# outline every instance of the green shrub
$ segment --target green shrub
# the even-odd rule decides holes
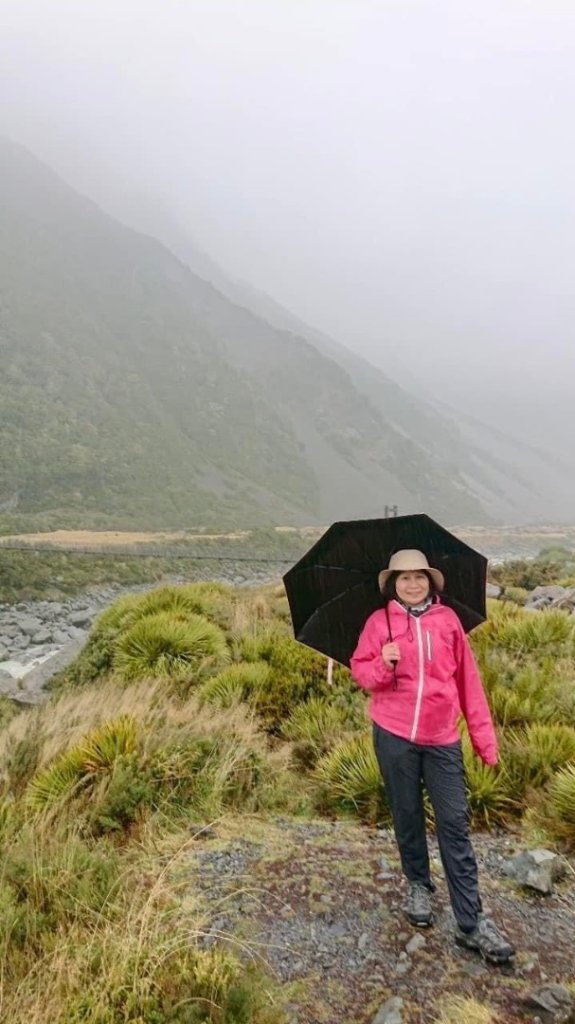
[[[516,800],[521,800],[530,789],[540,789],[556,771],[571,762],[575,762],[575,729],[561,724],[546,724],[534,723],[525,728],[504,734],[502,749],[502,760],[508,780],[509,794]]]
[[[229,609],[232,603],[233,589],[223,584],[211,583],[195,583],[178,586],[166,586],[155,589],[139,597],[131,615],[124,623],[123,629],[128,628],[140,619],[163,612],[167,612],[177,619],[188,620],[190,616],[199,615],[212,620],[219,618],[221,626],[226,626],[229,620]]]
[[[554,715],[553,705],[546,700],[543,704],[538,700],[537,695],[523,694],[508,686],[497,686],[489,693],[489,703],[494,720],[499,725],[506,728],[533,722],[543,722],[550,721]]]
[[[80,744],[62,753],[31,779],[26,792],[26,804],[34,811],[44,810],[71,798],[84,786],[93,786],[100,774],[112,772],[118,759],[135,753],[138,740],[136,723],[128,716],[121,716],[88,734]]]
[[[323,697],[329,701],[340,700],[344,703],[352,704],[355,686],[351,681],[349,671],[338,665],[334,666],[332,686],[327,683],[327,658],[299,643],[282,631],[268,629],[241,637],[236,643],[236,657],[240,656],[249,662],[264,661],[269,665],[269,674],[258,694],[256,705],[257,712],[268,732],[278,735],[294,709],[312,697]]]
[[[150,759],[150,772],[157,795],[158,806],[170,814],[172,809],[191,812],[196,816],[207,818],[217,817],[226,809],[257,810],[261,805],[272,776],[272,770],[263,752],[256,749],[232,728],[221,734],[163,747],[156,750]]]
[[[232,953],[216,947],[207,951],[193,948],[171,949],[168,942],[155,944],[151,943],[123,958],[113,976],[97,992],[92,981],[89,992],[80,992],[70,999],[65,1009],[66,1024],[146,1024],[280,1024],[286,1019],[280,1011],[264,1009],[263,987],[254,967],[244,967]]]
[[[87,822],[90,832],[95,835],[123,831],[140,820],[143,810],[155,807],[157,797],[150,769],[137,755],[127,756],[122,755],[117,757],[110,771],[96,786],[88,807]]]
[[[0,946],[6,948],[6,944],[11,942],[36,948],[43,935],[56,933],[67,924],[81,919],[87,924],[106,907],[120,885],[120,863],[117,853],[107,845],[91,846],[77,835],[58,832],[41,833],[26,827],[8,847],[4,849],[0,877],[1,883]]]
[[[569,702],[569,694],[564,692],[564,680],[560,661],[546,655],[539,660],[535,658],[526,659],[501,651],[494,645],[490,650],[482,652],[479,657],[479,664],[494,719],[500,725],[506,727],[536,722],[550,722],[561,718],[560,700]]]
[[[524,659],[528,657],[540,660],[548,656],[557,657],[564,653],[570,656],[573,652],[573,623],[565,612],[554,610],[538,612],[525,612],[510,604],[502,604],[504,611],[492,616],[476,632],[473,641],[478,652],[485,653],[487,648],[494,647],[500,652],[505,651],[520,659]]]
[[[467,796],[472,825],[476,827],[490,827],[495,824],[503,822],[509,813],[510,809],[510,803],[505,778],[502,772],[493,767],[484,764],[475,754],[467,735],[463,735],[462,743]]]
[[[270,668],[268,663],[260,661],[230,665],[217,675],[207,680],[198,690],[198,696],[201,702],[220,708],[228,708],[238,701],[256,701],[267,683],[270,673]]]
[[[134,719],[127,715],[123,715],[112,721],[104,723],[101,727],[88,734],[80,747],[86,771],[95,773],[105,771],[113,767],[119,757],[133,754],[137,747],[138,741],[138,732],[137,725]]]
[[[57,690],[65,686],[77,686],[92,682],[109,674],[114,667],[119,653],[127,642],[125,638],[134,629],[134,636],[146,635],[146,626],[137,631],[135,627],[145,619],[155,620],[157,615],[165,614],[164,622],[173,621],[172,634],[180,636],[176,623],[189,623],[192,629],[199,616],[214,621],[216,625],[227,628],[232,612],[232,588],[219,583],[196,583],[186,585],[161,587],[143,594],[122,596],[97,618],[86,645],[78,657],[68,668],[56,676],[50,688]],[[135,678],[130,675],[123,675],[125,679]]]
[[[188,676],[208,663],[216,666],[229,659],[229,650],[223,633],[220,628],[200,615],[190,614],[185,619],[179,619],[170,612],[164,611],[137,620],[133,626],[120,636],[115,645],[113,667],[124,680],[133,680],[145,678],[178,677]]]
[[[76,794],[82,784],[87,781],[88,775],[85,769],[82,753],[77,747],[60,755],[48,766],[31,779],[26,794],[27,805],[34,811],[44,810],[69,799]]]
[[[234,659],[250,663],[264,660],[268,662],[272,658],[275,644],[290,638],[288,633],[281,631],[274,627],[269,626],[262,629],[255,628],[235,638],[234,649]]]
[[[389,810],[379,769],[370,734],[361,734],[345,740],[338,744],[318,762],[315,773],[315,778],[318,785],[317,798],[320,809],[326,811],[345,811],[355,813],[363,822],[374,823],[389,819]]]
[[[354,724],[346,708],[325,698],[319,697],[312,697],[294,709],[282,728],[282,737],[295,742],[294,755],[297,761],[307,767],[313,766],[344,734],[352,729]]]
[[[550,556],[550,552],[544,552],[535,559],[523,559],[508,561],[492,567],[490,571],[493,581],[503,586],[519,587],[531,591],[538,586],[554,584],[560,577],[565,575],[565,566],[570,563],[558,552]]]
[[[534,806],[534,820],[543,827],[548,835],[554,840],[564,842],[569,850],[575,850],[575,763],[570,763],[553,775],[546,791],[539,794]]]
[[[506,586],[503,593],[502,599],[506,601],[510,601],[519,606],[524,606],[529,596],[529,591],[524,588],[515,586]]]

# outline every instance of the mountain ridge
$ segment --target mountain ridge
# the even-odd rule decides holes
[[[353,369],[358,359],[321,352],[310,339],[284,327],[271,325],[254,311],[231,301],[214,284],[201,278],[161,240],[121,224],[18,145],[0,139],[0,342],[2,451],[0,455],[0,505],[20,515],[51,515],[63,524],[99,522],[198,525],[309,523],[380,514],[384,504],[399,504],[403,512],[426,510],[448,522],[489,522],[477,480],[466,476],[451,457],[456,431],[435,411],[418,413],[418,402],[378,371],[360,363],[364,378]],[[382,386],[388,415],[373,402]]]

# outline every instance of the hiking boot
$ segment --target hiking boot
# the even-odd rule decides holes
[[[465,948],[479,952],[486,961],[498,964],[505,963],[514,957],[515,950],[511,943],[504,937],[495,924],[490,918],[480,915],[477,926],[471,933],[465,933],[458,925],[455,935],[455,940],[457,944]]]
[[[404,906],[404,911],[410,923],[418,927],[427,927],[431,925],[433,916],[432,911],[430,891],[426,886],[421,883],[415,882],[410,882],[408,893]]]

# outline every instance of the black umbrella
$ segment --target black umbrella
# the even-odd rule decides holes
[[[295,636],[297,640],[347,666],[367,616],[383,604],[378,584],[378,572],[388,566],[391,555],[402,548],[419,549],[427,556],[430,566],[440,569],[446,579],[442,600],[456,612],[467,632],[485,620],[487,559],[425,514],[391,518],[334,523],[312,547],[283,577],[290,608]]]

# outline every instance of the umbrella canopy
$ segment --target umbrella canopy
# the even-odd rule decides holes
[[[378,572],[388,566],[391,555],[402,548],[419,549],[427,556],[430,566],[440,569],[446,579],[442,601],[456,612],[467,632],[485,620],[487,559],[425,514],[390,518],[334,523],[312,547],[283,577],[296,639],[347,666],[367,617],[383,604],[378,584]]]

